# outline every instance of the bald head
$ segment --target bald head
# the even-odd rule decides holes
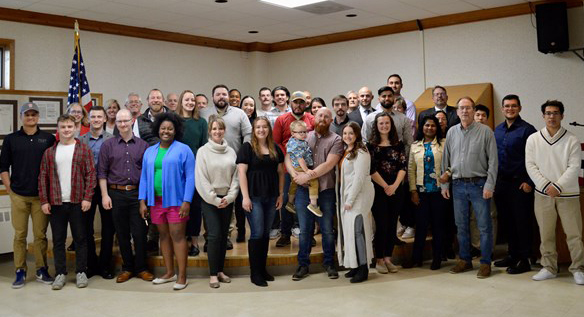
[[[120,109],[116,115],[116,126],[119,132],[122,137],[131,137],[132,131],[132,113],[127,109]]]
[[[367,87],[363,87],[359,90],[358,94],[359,104],[365,108],[369,108],[371,106],[371,102],[373,98],[373,95],[371,90]]]

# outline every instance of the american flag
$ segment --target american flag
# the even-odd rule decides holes
[[[75,51],[72,63],[69,86],[68,97],[68,105],[74,103],[78,103],[85,107],[88,112],[92,106],[92,100],[88,83],[86,76],[85,68],[81,52],[79,34],[78,24],[76,20],[75,25]]]

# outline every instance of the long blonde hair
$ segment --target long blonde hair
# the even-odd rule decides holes
[[[267,146],[269,151],[269,155],[271,160],[277,160],[277,150],[276,150],[273,138],[272,129],[268,118],[264,116],[261,116],[256,118],[253,122],[252,127],[252,135],[250,143],[254,152],[258,158],[262,159],[263,155],[261,152],[261,148],[258,140],[256,136],[255,131],[257,123],[261,121],[265,121],[268,128],[268,134],[266,140]]]

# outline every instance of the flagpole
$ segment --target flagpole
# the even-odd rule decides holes
[[[77,71],[78,81],[79,83],[81,79],[80,66],[80,59],[79,38],[79,25],[77,20],[75,20],[74,27],[74,33],[75,49],[77,53]],[[81,86],[78,92],[79,96],[79,102],[82,107],[85,105],[81,105],[82,95],[82,91]]]

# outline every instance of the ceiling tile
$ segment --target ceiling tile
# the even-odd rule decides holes
[[[207,5],[195,3],[190,1],[180,1],[182,2],[177,2],[169,4],[161,8],[160,9],[165,11],[190,15],[195,14],[202,14],[213,11],[217,10],[218,8],[209,4],[207,1]]]
[[[405,4],[422,9],[432,12],[439,15],[444,15],[470,11],[479,10],[480,7],[463,1],[455,0],[442,0],[438,1],[434,0],[402,0]]]
[[[38,2],[38,0],[0,0],[0,7],[2,7],[12,9],[23,9],[23,8],[32,4],[36,2]]]
[[[529,1],[521,0],[463,0],[463,1],[477,6],[484,9],[489,8],[519,4],[524,3]]]
[[[63,16],[69,16],[74,12],[78,11],[80,10],[74,8],[70,8],[54,5],[49,5],[41,3],[34,3],[32,4],[22,8],[24,10],[51,14]]]
[[[173,4],[171,3],[177,2],[184,1],[182,0],[110,0],[110,1],[123,4],[135,6],[139,4],[141,7],[152,8],[157,8],[162,7],[168,4]]]
[[[158,23],[157,22],[144,20],[142,19],[138,19],[134,17],[124,17],[122,18],[111,21],[113,23],[125,25],[138,27],[149,28],[153,25]]]
[[[230,10],[236,11],[244,13],[267,17],[280,21],[293,21],[304,18],[315,16],[314,14],[309,13],[298,10],[292,9],[284,8],[277,6],[270,5],[262,2],[256,1],[258,2],[242,3],[238,3],[234,5],[229,7]]]
[[[406,21],[431,17],[436,15],[428,10],[421,9],[417,7],[406,4],[396,0],[378,0],[376,1],[363,1],[359,3],[358,8],[364,11],[385,16],[390,17],[398,21]],[[345,4],[350,3],[348,4],[354,3],[354,0],[337,0],[337,2]]]
[[[83,1],[77,0],[43,0],[36,2],[48,5],[54,5],[83,10],[98,6],[103,4],[109,2],[109,0],[81,0]]]
[[[106,2],[96,7],[91,8],[91,11],[100,13],[116,15],[131,16],[133,11],[135,7],[133,6],[111,2]]]
[[[171,32],[182,33],[188,30],[192,29],[192,27],[170,23],[162,22],[164,23],[154,24],[149,27],[149,28]]]
[[[106,22],[111,22],[119,19],[123,17],[122,15],[107,14],[98,12],[96,12],[89,10],[81,10],[71,14],[71,17],[97,21]]]

